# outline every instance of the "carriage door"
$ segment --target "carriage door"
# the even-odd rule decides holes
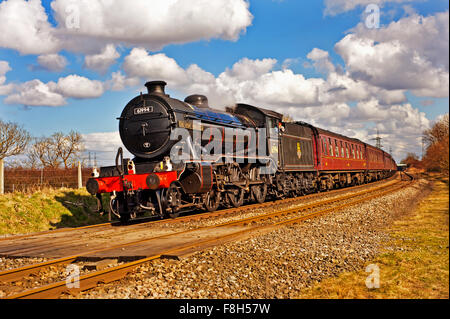
[[[267,117],[266,121],[268,147],[268,154],[272,159],[277,168],[278,168],[279,158],[279,126],[278,128],[279,121],[278,119],[271,117]]]

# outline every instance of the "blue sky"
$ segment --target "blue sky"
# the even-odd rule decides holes
[[[187,70],[194,64],[212,76],[212,80],[201,87],[219,108],[230,101],[245,102],[272,108],[302,120],[370,142],[377,127],[391,148],[398,161],[409,151],[419,153],[420,128],[426,128],[439,116],[449,111],[448,93],[441,87],[448,84],[448,65],[435,57],[442,54],[448,61],[448,1],[372,1],[380,7],[380,28],[371,33],[363,28],[366,1],[353,1],[357,6],[344,8],[341,1],[326,1],[262,0],[254,1],[234,0],[232,6],[220,0],[211,8],[197,8],[193,15],[196,19],[170,22],[179,25],[180,29],[192,27],[192,33],[172,36],[163,22],[161,28],[149,25],[161,39],[169,38],[160,45],[150,33],[142,42],[132,31],[126,40],[114,33],[103,35],[101,30],[84,29],[83,23],[90,13],[88,1],[80,5],[82,39],[74,44],[79,34],[67,32],[64,39],[58,38],[46,45],[42,34],[36,35],[35,44],[21,46],[20,41],[29,41],[19,32],[22,25],[0,19],[0,53],[0,60],[8,64],[8,71],[2,74],[0,65],[0,119],[19,123],[34,136],[49,135],[57,131],[67,132],[74,129],[86,135],[88,149],[101,152],[109,142],[89,134],[102,133],[114,134],[118,127],[118,117],[126,103],[142,90],[146,80],[162,79],[167,81],[169,94],[181,99],[193,93],[195,78]],[[368,61],[355,45],[362,39],[373,39],[374,43],[364,44],[381,55],[384,47],[395,43],[395,32],[399,32],[398,39],[407,52],[417,52],[424,62],[417,66],[401,57],[387,55],[386,60],[400,58],[406,64],[394,72],[404,72],[405,78],[425,76],[422,67],[430,71],[430,75],[439,74],[439,82],[433,87],[413,82],[399,83],[400,91],[392,88],[398,80],[384,81],[393,75],[386,68],[376,81],[366,74],[362,78],[359,60]],[[47,29],[52,34],[64,29],[60,22],[66,0],[57,0],[59,8],[52,8],[49,1],[42,1],[43,11],[39,9],[40,1],[0,0],[0,15],[29,12],[46,13],[48,24],[38,27],[40,22],[27,22],[38,30]],[[438,42],[442,44],[434,49],[428,43],[422,44],[420,39],[428,37],[427,29],[417,35],[417,41],[408,41],[392,23],[414,24],[414,17],[426,18],[430,26],[438,28]],[[102,90],[77,96],[66,87],[79,82],[61,83],[57,81],[75,75],[104,86]],[[107,44],[112,44],[118,54],[104,71],[86,64],[86,57],[101,53]],[[38,63],[38,57],[50,54],[65,58],[64,66],[55,71]],[[31,88],[24,83],[40,80],[45,92],[42,100],[37,101],[28,95],[20,95]],[[267,94],[267,82],[275,87],[289,84],[291,97],[282,100]],[[186,75],[188,80],[179,81],[155,66],[154,62],[156,53],[173,70],[172,74]],[[120,72],[131,84],[112,89],[109,85],[113,72]],[[332,96],[334,75],[349,93],[355,85],[354,93],[343,96]],[[199,18],[210,14],[217,15],[203,26],[210,31],[203,35],[196,27]],[[47,93],[66,101],[62,105],[48,106]],[[228,21],[220,15],[229,12],[242,14],[240,21]],[[317,89],[328,87],[316,102],[309,87]],[[137,56],[138,48],[145,66],[134,65],[130,59]],[[433,20],[441,13],[447,21],[447,29]],[[242,76],[242,70],[251,70],[254,77]],[[377,59],[373,65],[375,74],[380,70]],[[356,35],[348,43],[343,40],[349,34]],[[318,64],[327,65],[326,70],[319,68]],[[238,91],[232,87],[244,83]],[[231,87],[223,91],[224,82]],[[111,143],[118,144],[116,134]],[[315,55],[307,56],[316,48]],[[49,48],[52,43],[57,43],[53,49]],[[180,12],[187,9],[180,5]],[[125,22],[128,13],[123,12]],[[13,37],[14,29],[19,34]],[[294,93],[297,84],[300,89]]]

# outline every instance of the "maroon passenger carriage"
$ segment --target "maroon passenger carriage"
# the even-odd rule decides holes
[[[115,166],[103,167],[87,183],[87,190],[99,199],[100,210],[104,210],[101,199],[104,193],[110,193],[110,211],[124,222],[145,212],[162,217],[168,216],[175,217],[182,211],[197,209],[212,211],[222,207],[239,206],[247,202],[260,202],[365,183],[392,176],[396,170],[396,163],[388,153],[361,141],[318,128],[303,122],[283,123],[281,113],[245,104],[237,104],[222,111],[211,109],[205,96],[192,94],[183,101],[172,98],[165,93],[163,80],[145,83],[149,93],[137,96],[127,104],[119,118],[119,130],[123,144],[136,158],[124,159],[120,148],[117,154]],[[192,148],[206,146],[217,139],[222,143],[218,156],[213,159],[204,157],[174,162],[170,155],[172,148],[182,140],[169,138],[178,127],[187,130],[189,137],[184,143]],[[251,131],[239,150],[235,139],[228,140],[224,137],[229,130],[244,130]],[[220,136],[201,135],[209,129],[221,131]],[[196,133],[200,133],[201,141],[195,139]],[[268,173],[262,173],[269,167],[274,168]],[[259,136],[256,132],[265,133]]]

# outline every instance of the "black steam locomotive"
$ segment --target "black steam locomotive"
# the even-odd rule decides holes
[[[149,93],[137,96],[126,105],[119,119],[120,136],[125,147],[137,157],[130,159],[123,158],[123,151],[119,147],[114,166],[100,168],[87,183],[87,190],[98,198],[101,206],[101,193],[110,193],[110,211],[124,222],[144,212],[154,215],[176,217],[184,210],[201,209],[213,211],[220,207],[238,207],[247,202],[263,202],[268,198],[282,198],[364,183],[391,176],[395,171],[395,163],[391,156],[383,151],[360,141],[317,128],[304,122],[284,123],[280,113],[246,104],[237,104],[222,111],[210,109],[205,95],[190,95],[183,101],[171,98],[164,90],[166,83],[162,81],[153,81],[145,84]]]

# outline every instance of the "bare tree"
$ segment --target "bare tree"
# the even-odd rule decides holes
[[[70,166],[74,166],[78,158],[84,149],[84,146],[82,142],[82,134],[72,131],[67,135],[60,132],[55,133],[49,137],[36,138],[27,153],[28,158],[28,162],[31,167],[35,167],[38,163],[43,167],[49,167],[54,168],[59,167],[62,163],[66,169]]]
[[[35,138],[32,143],[27,152],[28,162],[32,168],[39,165],[37,164],[40,163],[40,166],[45,167],[57,168],[61,163],[57,153],[55,145],[51,138],[45,137]]]
[[[84,149],[84,146],[82,142],[82,136],[79,132],[72,131],[67,135],[62,134],[64,133],[59,132],[52,135],[51,138],[55,146],[57,155],[64,164],[65,168],[68,168],[70,164],[74,165],[77,159]]]
[[[423,135],[425,140],[429,146],[435,143],[438,143],[446,139],[448,139],[449,133],[449,114],[447,113],[439,120],[429,129],[424,131]]]
[[[28,132],[15,123],[7,122],[6,123],[0,120],[0,194],[4,194],[4,158],[12,156],[17,155],[23,152],[27,145],[30,139],[30,136]]]
[[[0,120],[0,159],[20,154],[24,151],[27,145],[30,140],[30,136],[28,132],[15,123],[9,122],[4,122]]]

